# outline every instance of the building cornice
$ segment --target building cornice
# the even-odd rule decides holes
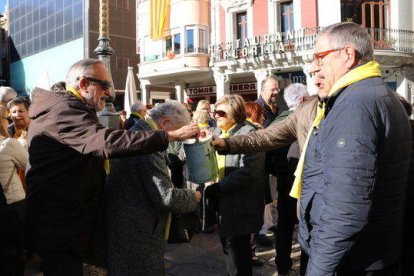
[[[227,13],[231,13],[241,11],[251,7],[252,6],[254,1],[252,0],[219,0],[220,4],[224,9]]]

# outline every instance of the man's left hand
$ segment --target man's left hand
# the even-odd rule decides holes
[[[188,125],[184,126],[179,129],[173,131],[169,131],[168,134],[168,140],[169,142],[176,141],[182,141],[191,138],[195,138],[199,136],[200,130],[197,124],[193,123]]]

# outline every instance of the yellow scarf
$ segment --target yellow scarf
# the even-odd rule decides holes
[[[353,69],[341,77],[338,81],[334,83],[328,94],[328,98],[329,97],[335,96],[341,89],[364,79],[381,76],[380,67],[378,63],[374,61],[371,61],[363,65],[357,67]],[[303,172],[305,161],[305,157],[306,151],[311,134],[314,128],[319,128],[320,122],[324,119],[325,109],[325,102],[318,104],[317,110],[317,114],[312,126],[309,130],[298,164],[295,173],[295,179],[292,188],[290,192],[290,196],[297,199],[300,197],[302,185],[302,180]]]
[[[68,86],[66,87],[67,91],[71,92],[72,94],[83,102],[84,102],[83,98],[82,97],[76,89],[70,86]]]
[[[66,87],[67,91],[71,92],[75,97],[79,99],[83,102],[84,102],[83,98],[82,97],[76,89],[70,86],[68,86]],[[110,171],[110,161],[107,159],[105,159],[103,165],[104,169],[106,173],[106,175],[109,175]]]
[[[208,128],[209,126],[209,124],[207,123],[199,123],[197,124],[199,128]]]
[[[137,112],[131,112],[131,115],[134,115],[143,120],[144,120],[144,117],[140,114]]]
[[[221,155],[216,152],[216,156],[218,168],[218,181],[221,181],[225,176],[225,171],[226,155]],[[227,138],[231,136],[230,134],[230,130],[231,130],[236,126],[234,125],[226,131],[223,130],[221,134],[220,133],[220,138]]]
[[[154,130],[158,130],[158,126],[157,125],[150,117],[146,117],[145,120],[148,125]]]

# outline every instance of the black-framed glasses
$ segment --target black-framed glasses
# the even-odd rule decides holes
[[[220,117],[224,117],[228,114],[224,111],[220,110],[214,110],[214,116],[218,115],[216,116]]]
[[[321,65],[321,63],[322,59],[326,57],[328,55],[334,52],[339,51],[344,49],[346,48],[338,48],[336,49],[331,49],[326,51],[314,53],[313,56],[313,60],[316,61],[317,65]]]
[[[86,79],[91,82],[98,83],[101,87],[103,90],[107,90],[111,88],[112,87],[112,83],[110,81],[102,80],[91,77],[84,76],[82,76]],[[79,78],[78,79],[79,81]]]

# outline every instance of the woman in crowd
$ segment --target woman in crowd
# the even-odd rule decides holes
[[[108,233],[108,275],[164,275],[164,253],[165,243],[163,237],[164,226],[168,223],[169,212],[180,214],[194,211],[201,197],[201,193],[186,189],[179,189],[174,187],[167,168],[167,157],[164,151],[146,155],[139,155],[135,157],[115,159],[111,159],[111,171],[107,180],[107,197],[108,215],[107,219]],[[177,101],[169,101],[155,106],[149,111],[144,124],[136,124],[129,131],[135,131],[157,129],[168,131],[177,129],[189,123],[189,115],[185,107]]]
[[[203,110],[207,112],[210,116],[211,111],[211,107],[209,101],[205,100],[200,100],[197,105],[196,110],[197,111]],[[209,120],[208,123],[210,127],[216,127],[216,123],[214,119],[209,116]]]
[[[250,154],[218,155],[218,159],[219,177],[218,182],[207,187],[205,193],[207,198],[217,198],[219,203],[218,208],[220,237],[225,257],[226,268],[229,275],[252,275],[252,256],[250,240],[251,234],[257,232],[261,227],[263,223],[264,197],[264,153],[248,153]],[[246,121],[245,104],[244,100],[238,95],[225,95],[216,104],[215,116],[218,128],[216,134],[222,137],[229,137],[236,135],[245,134],[255,130],[255,127],[250,123]]]
[[[8,102],[7,107],[9,111],[10,116],[13,123],[8,126],[8,132],[10,137],[17,138],[21,137],[27,130],[30,122],[30,119],[28,113],[29,108],[30,104],[30,100],[23,97],[18,97]]]
[[[3,106],[0,106],[0,180],[2,192],[2,202],[0,202],[0,222],[8,222],[6,223],[1,223],[0,232],[0,275],[23,275],[24,264],[23,243],[23,220],[25,192],[17,172],[18,168],[24,171],[28,158],[28,152],[17,139],[10,138],[7,129],[8,122],[6,118],[7,112]],[[22,139],[21,143],[26,143]]]
[[[246,102],[245,105],[245,109],[247,118],[247,122],[248,121],[255,125],[257,129],[263,129],[264,117],[262,107],[261,105],[255,102]]]

